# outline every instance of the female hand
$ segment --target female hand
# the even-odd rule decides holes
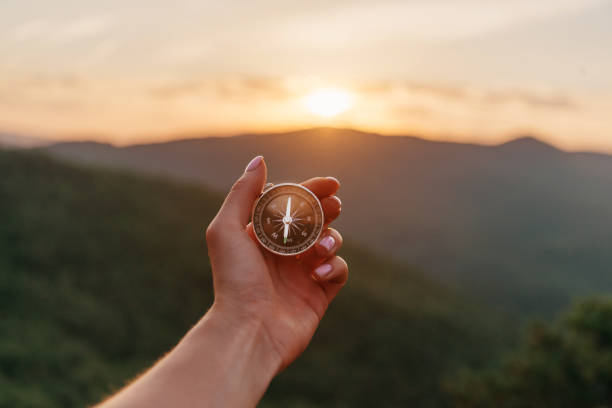
[[[213,274],[215,297],[214,309],[242,325],[243,320],[260,323],[263,333],[280,361],[280,367],[286,367],[306,348],[329,304],[347,281],[348,271],[346,262],[335,254],[342,244],[342,236],[334,229],[325,229],[317,243],[298,260],[294,257],[274,255],[260,246],[254,236],[252,226],[249,222],[253,206],[266,182],[266,165],[262,157],[258,156],[251,161],[241,178],[234,185],[219,212],[208,228],[206,235]],[[334,195],[339,187],[339,182],[334,178],[317,177],[301,183],[319,198],[323,208],[326,226],[339,215],[341,208],[340,200]]]
[[[347,263],[335,254],[342,243],[342,236],[333,229],[326,229],[317,243],[298,260],[294,257],[283,257],[271,254],[258,245],[249,222],[252,208],[266,181],[266,165],[259,155],[251,161],[244,173],[232,188],[219,212],[208,228],[206,233],[209,255],[212,266],[215,295],[214,305],[175,347],[149,370],[118,393],[103,403],[101,407],[236,407],[255,406],[276,374],[295,359],[307,346],[329,304],[348,279]],[[302,184],[319,197],[324,211],[326,225],[340,214],[340,200],[334,196],[340,185],[335,178],[313,178]]]

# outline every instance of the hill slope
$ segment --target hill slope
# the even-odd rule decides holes
[[[18,407],[39,406],[55,407],[80,406],[96,401],[157,359],[180,338],[212,302],[210,271],[203,241],[203,231],[221,203],[221,198],[202,189],[123,173],[78,168],[36,154],[0,151],[0,316],[0,406]],[[275,381],[261,406],[445,406],[445,397],[440,390],[440,381],[462,365],[479,366],[489,361],[508,333],[499,319],[432,282],[414,270],[382,260],[348,243],[343,252],[351,268],[351,280],[329,311],[307,352]]]
[[[315,175],[335,175],[343,184],[341,195],[345,203],[343,216],[339,223],[348,237],[367,247],[421,267],[441,281],[459,285],[468,293],[475,294],[494,307],[500,306],[527,313],[553,313],[566,304],[571,296],[612,290],[612,276],[608,272],[612,259],[612,205],[612,158],[602,155],[567,153],[529,137],[494,147],[428,141],[412,137],[389,137],[341,129],[312,129],[293,133],[185,140],[120,148],[92,143],[70,143],[51,146],[46,150],[53,154],[78,161],[132,169],[200,183],[219,191],[226,191],[250,157],[260,153],[266,156],[272,181],[298,180]]]

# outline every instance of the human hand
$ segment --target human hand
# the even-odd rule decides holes
[[[275,355],[279,370],[291,363],[306,348],[327,308],[330,303],[347,281],[348,269],[346,262],[335,254],[342,244],[342,236],[335,229],[325,229],[316,244],[299,258],[273,255],[258,244],[249,221],[254,203],[265,185],[267,168],[262,157],[258,156],[251,161],[244,173],[232,188],[219,212],[207,229],[206,236],[213,275],[215,299],[212,311],[237,324],[259,325],[261,334]],[[341,208],[340,200],[334,195],[340,186],[337,179],[317,177],[301,183],[319,198],[324,212],[326,226],[339,215]]]
[[[338,231],[326,229],[313,248],[301,255],[300,259],[273,255],[258,245],[249,221],[254,203],[261,192],[266,180],[266,165],[259,155],[247,167],[245,172],[232,188],[219,212],[208,228],[206,233],[210,260],[212,265],[215,299],[213,306],[173,349],[142,375],[100,405],[104,408],[147,407],[236,407],[255,406],[262,396],[274,375],[290,363],[305,349],[329,304],[346,282],[348,275],[346,262],[334,255],[343,242]],[[315,178],[302,183],[320,199],[324,212],[326,225],[340,214],[340,200],[334,196],[340,185],[335,178]]]

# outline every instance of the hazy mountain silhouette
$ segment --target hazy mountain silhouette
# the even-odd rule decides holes
[[[2,132],[0,130],[0,147],[17,148],[27,148],[39,146],[43,145],[47,145],[51,142],[49,140],[27,135],[14,133]]]
[[[221,191],[227,190],[251,157],[263,153],[269,166],[269,177],[272,182],[300,180],[315,175],[334,175],[342,181],[341,197],[345,204],[338,225],[348,237],[378,251],[423,267],[441,280],[458,284],[496,304],[524,310],[550,311],[565,303],[569,296],[612,289],[612,204],[612,158],[606,155],[564,152],[529,136],[496,146],[435,142],[412,137],[390,137],[343,129],[320,128],[288,133],[184,140],[119,148],[99,143],[60,143],[44,149],[53,155],[87,163],[131,169],[199,183]]]

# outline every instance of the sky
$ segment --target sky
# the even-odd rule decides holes
[[[0,4],[0,132],[46,139],[93,139],[122,145],[182,137],[290,130],[314,126],[348,127],[392,135],[411,134],[433,139],[494,144],[522,135],[533,135],[568,150],[612,151],[612,0],[549,0],[531,1],[457,0],[303,1],[289,0],[213,1],[108,0],[103,2],[62,0],[47,1],[3,0]]]

